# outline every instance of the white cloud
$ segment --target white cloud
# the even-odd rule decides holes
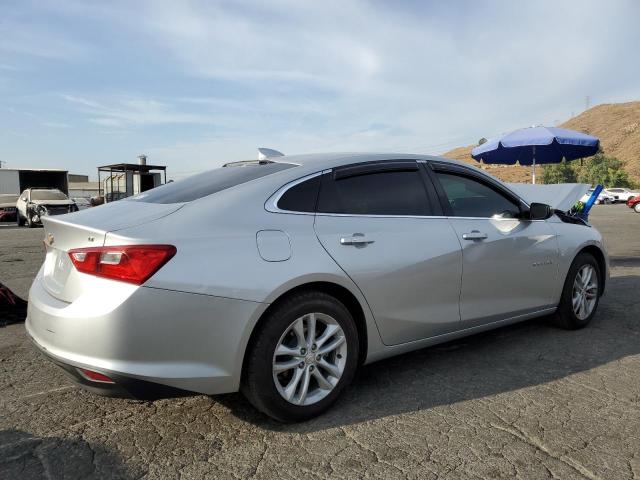
[[[173,109],[167,104],[150,99],[126,96],[116,96],[109,99],[108,103],[80,96],[64,94],[62,98],[81,107],[82,111],[90,117],[88,121],[98,125],[112,127],[149,126],[169,124],[212,124],[211,118],[203,114],[191,113],[184,113]]]

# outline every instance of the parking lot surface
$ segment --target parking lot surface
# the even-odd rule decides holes
[[[364,366],[351,388],[327,415],[298,425],[281,425],[254,411],[239,393],[214,397],[197,395],[146,402],[105,398],[81,391],[70,384],[62,372],[42,358],[29,344],[22,323],[0,329],[0,479],[61,478],[306,478],[478,478],[632,479],[640,476],[640,216],[623,205],[594,207],[591,220],[603,233],[612,262],[611,279],[595,319],[587,329],[569,332],[553,328],[543,318]],[[42,229],[27,230],[0,226],[0,281],[24,297],[43,259]]]

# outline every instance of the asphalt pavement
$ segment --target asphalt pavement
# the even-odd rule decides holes
[[[364,367],[347,393],[329,413],[308,423],[281,425],[254,411],[239,393],[213,397],[197,395],[146,402],[98,397],[73,387],[62,372],[39,355],[26,340],[23,323],[0,328],[0,479],[63,478],[273,478],[296,479],[332,478],[487,479],[493,478],[628,479],[640,476],[640,216],[623,205],[595,206],[590,219],[603,232],[612,263],[611,279],[592,325],[579,331],[558,330],[543,318],[400,356]],[[2,226],[0,230],[0,281],[24,297],[43,259],[42,231]]]

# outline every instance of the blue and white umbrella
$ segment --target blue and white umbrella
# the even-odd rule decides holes
[[[471,153],[473,158],[486,164],[501,164],[512,165],[516,163],[532,166],[532,183],[535,183],[535,164],[543,164],[560,163],[564,158],[568,161],[594,155],[599,150],[599,138],[568,129],[552,127],[537,126],[515,130],[499,138],[492,139],[474,148]]]

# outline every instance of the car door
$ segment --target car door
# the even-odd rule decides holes
[[[526,220],[521,217],[526,204],[498,182],[485,175],[463,167],[433,162],[430,174],[438,190],[442,205],[462,245],[463,269],[460,303],[461,318],[463,327],[470,327],[550,308],[556,283],[558,252],[556,234],[545,220]]]
[[[415,161],[387,161],[345,166],[322,175],[315,224],[316,233],[323,247],[361,290],[372,311],[384,343],[394,345],[450,332],[459,328],[459,299],[461,275],[461,248],[455,232],[446,218],[441,216],[441,210],[434,189],[426,175]]]

